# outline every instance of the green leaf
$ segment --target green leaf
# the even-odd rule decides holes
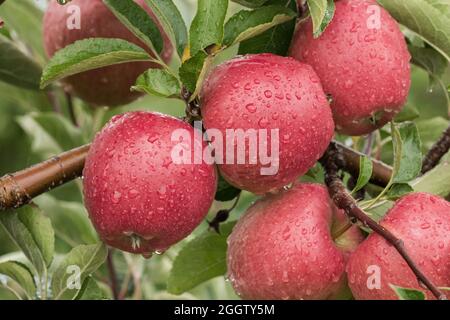
[[[318,38],[325,30],[334,17],[335,7],[334,0],[309,0],[307,1],[313,24],[313,30],[314,38]]]
[[[172,0],[146,0],[146,2],[158,19],[162,25],[165,32],[167,32],[174,46],[177,50],[179,56],[181,57],[188,42],[188,35],[186,25],[178,9],[175,5]]]
[[[241,42],[259,35],[272,28],[273,27],[291,20],[296,17],[296,12],[282,6],[265,6],[252,11],[242,10],[231,17],[225,25],[224,40],[224,44],[228,46]]]
[[[417,121],[416,124],[418,128],[424,151],[428,151],[441,136],[444,131],[450,124],[448,120],[441,117],[435,117],[429,119]]]
[[[397,184],[393,184],[389,190],[387,194],[387,198],[390,200],[396,200],[404,196],[405,195],[410,193],[414,191],[414,189],[407,183],[399,183]]]
[[[418,118],[420,115],[419,111],[417,107],[411,103],[407,103],[397,115],[395,116],[394,121],[396,122],[400,122],[411,121]]]
[[[267,2],[269,0],[231,0],[234,2],[250,8],[256,8],[261,6]]]
[[[110,65],[128,62],[152,60],[146,51],[138,46],[124,40],[118,39],[92,38],[78,41],[64,48],[56,53],[44,69],[41,81],[41,88],[44,88],[53,82],[72,75],[93,69],[99,68]]]
[[[30,300],[35,296],[36,290],[36,285],[33,276],[31,272],[26,265],[19,262],[13,261],[8,261],[0,264],[0,273],[10,278],[18,284],[24,291],[27,295]]]
[[[220,175],[219,176],[218,185],[217,190],[215,196],[215,200],[219,201],[224,202],[230,201],[236,198],[241,192],[241,190],[236,188],[232,186]]]
[[[373,167],[372,161],[367,157],[365,156],[361,156],[360,159],[359,170],[359,174],[355,188],[351,192],[354,193],[360,190],[369,182],[372,175]]]
[[[105,294],[96,281],[91,277],[87,277],[85,281],[84,281],[81,289],[75,300],[103,300],[107,299],[106,295]]]
[[[42,65],[46,60],[46,56],[44,51],[42,35],[42,26],[43,12],[36,5],[36,1],[32,0],[26,0],[14,1],[6,1],[0,8],[0,16],[10,30],[14,30],[17,34],[19,39],[31,49],[37,61]]]
[[[134,90],[161,97],[166,97],[179,96],[181,92],[180,84],[177,78],[165,70],[157,69],[150,69],[138,77],[136,84],[131,88]]]
[[[181,250],[175,259],[172,269],[169,276],[167,287],[168,292],[174,294],[181,294],[208,280],[226,273],[226,255],[227,245],[226,240],[233,228],[236,222],[229,222],[221,226],[221,233],[220,235],[212,231],[207,231],[185,245]]]
[[[82,289],[82,285],[86,279],[102,265],[106,259],[107,253],[107,247],[102,243],[94,245],[81,245],[76,247],[69,252],[64,259],[58,266],[54,272],[52,280],[52,286],[53,296],[55,300],[74,300]]]
[[[192,57],[200,51],[212,45],[221,45],[222,43],[224,32],[224,22],[228,6],[228,0],[198,0],[198,6],[196,15],[193,20],[190,29],[190,52]]]
[[[240,43],[239,50],[239,54],[271,53],[284,56],[287,54],[291,41],[295,27],[296,21],[295,19],[276,26],[268,30],[257,36]],[[265,4],[270,5],[280,5],[290,9],[296,13],[296,1],[288,0],[270,0]]]
[[[40,78],[42,70],[38,64],[32,60],[16,47],[14,43],[2,35],[0,35],[0,80],[23,88],[37,90],[39,89]]]
[[[50,265],[53,259],[54,249],[54,231],[52,227],[50,219],[44,216],[39,209],[32,205],[28,205],[15,211],[8,211],[0,215],[0,224],[5,231],[23,252],[36,269],[37,273],[42,276]]]
[[[402,0],[379,0],[379,3],[384,6],[399,23],[407,27],[422,37],[422,39],[432,46],[450,61],[450,6],[448,0],[410,0],[406,1]]]
[[[390,286],[395,292],[400,300],[425,300],[426,296],[425,295],[422,291],[420,291],[413,289],[399,287],[394,285],[390,284]]]
[[[445,198],[450,195],[450,172],[449,168],[450,164],[450,150],[442,159],[440,163],[434,168],[428,172],[424,175],[415,180],[412,184],[414,191],[419,192],[426,192],[440,196]]]
[[[417,127],[413,122],[405,122],[397,125],[392,124],[391,126],[394,149],[394,161],[392,183],[406,183],[414,179],[420,174],[422,163],[421,143]]]
[[[186,87],[190,92],[194,92],[197,86],[197,82],[204,67],[205,61],[208,56],[204,51],[199,51],[198,53],[183,63],[180,68],[179,73],[181,80]]]
[[[163,49],[163,39],[157,25],[143,8],[132,0],[102,0],[113,13],[129,30],[146,44],[153,52],[160,53]]]

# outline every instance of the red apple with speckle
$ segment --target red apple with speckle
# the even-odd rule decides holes
[[[386,10],[381,7],[373,0],[340,0],[335,3],[336,9],[334,18],[321,36],[317,39],[313,38],[312,21],[308,19],[299,25],[290,48],[290,55],[303,62],[311,65],[319,76],[326,93],[332,96],[332,108],[337,131],[349,135],[362,135],[367,134],[381,127],[391,120],[402,108],[406,101],[411,83],[410,72],[410,57],[404,37],[397,23]]]
[[[236,292],[244,299],[343,299],[351,297],[346,282],[345,265],[349,254],[363,239],[358,227],[353,227],[336,239],[332,239],[332,232],[342,229],[342,225],[346,223],[342,211],[336,209],[329,196],[326,188],[318,184],[295,184],[292,189],[273,195],[269,195],[252,205],[234,228],[228,240],[227,264],[229,278]]]
[[[85,204],[95,228],[103,241],[111,246],[125,251],[147,255],[156,252],[162,252],[191,233],[205,217],[213,201],[217,183],[215,167],[202,161],[194,163],[194,140],[200,147],[200,151],[208,146],[194,137],[194,128],[179,119],[155,113],[143,112],[133,112],[114,117],[95,138],[87,157],[83,175]],[[178,157],[180,147],[191,161],[181,163]],[[173,133],[182,133],[181,138]]]
[[[427,193],[414,193],[404,197],[397,202],[380,224],[385,227],[404,242],[405,247],[412,259],[417,263],[421,270],[437,287],[450,287],[450,203],[442,198]],[[356,299],[367,300],[389,300],[399,299],[390,285],[419,290],[425,292],[428,299],[434,299],[433,294],[419,285],[416,276],[393,246],[377,234],[371,234],[358,248],[351,256],[347,268],[350,287]]]
[[[147,49],[150,55],[155,56],[152,52],[120,22],[101,0],[73,0],[66,5],[59,5],[56,0],[50,1],[44,17],[43,28],[44,46],[49,57],[53,56],[57,51],[79,40],[90,38],[116,38],[125,40]],[[81,73],[67,78],[64,82],[68,90],[87,102],[99,106],[114,106],[126,104],[137,98],[142,94],[130,91],[130,87],[134,85],[138,76],[150,68],[159,68],[154,63],[142,62],[132,62],[105,67]],[[167,63],[172,56],[173,48],[167,35],[157,21],[164,43],[164,47],[160,57]],[[68,22],[74,22],[78,13],[72,8],[79,8],[80,28],[68,28]],[[146,10],[152,19],[157,20],[144,0],[134,0]]]
[[[235,58],[216,67],[210,74],[205,82],[201,92],[201,102],[203,119],[205,128],[219,131],[225,138],[229,131],[236,133],[241,132],[256,132],[258,143],[253,157],[250,152],[250,139],[245,139],[245,145],[237,139],[227,137],[222,150],[223,157],[218,163],[222,174],[226,180],[238,188],[261,194],[274,191],[290,183],[308,171],[322,155],[331,141],[335,129],[331,111],[318,77],[312,68],[291,58],[278,56],[271,54],[256,54]],[[271,164],[260,156],[268,150],[277,150],[279,155],[274,156]],[[239,151],[245,146],[245,161],[237,162]],[[226,157],[230,155],[230,149],[235,161],[227,161]],[[270,167],[275,170],[263,171]]]

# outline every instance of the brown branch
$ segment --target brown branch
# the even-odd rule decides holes
[[[416,276],[420,284],[422,284],[431,291],[436,298],[440,300],[446,300],[446,297],[425,275],[411,258],[406,249],[402,240],[398,238],[387,229],[369,217],[363,210],[359,208],[356,202],[348,192],[339,176],[339,168],[345,167],[345,157],[341,149],[334,144],[331,144],[323,157],[320,161],[325,170],[325,182],[327,185],[331,196],[335,204],[341,209],[343,209],[353,222],[360,221],[364,226],[368,227],[381,236],[393,246],[394,246],[399,253],[403,258]]]
[[[442,158],[450,149],[450,125],[444,132],[442,136],[433,146],[425,157],[423,161],[422,168],[422,174],[426,173],[431,170],[439,163]]]
[[[43,193],[51,190],[82,175],[84,164],[90,145],[86,145],[69,151],[26,169],[12,174],[8,174],[0,178],[0,212],[12,208],[18,208],[30,202],[35,197]]]
[[[360,160],[361,156],[365,156],[364,154],[347,147],[340,143],[335,141],[333,141],[331,145],[339,150],[339,151],[343,156],[345,160],[342,169],[347,172],[356,177],[360,176],[359,175],[359,168]],[[392,168],[380,161],[372,159],[373,168],[373,172],[370,181],[374,184],[379,186],[384,187],[389,183],[392,173]]]

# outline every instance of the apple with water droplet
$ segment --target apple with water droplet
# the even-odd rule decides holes
[[[326,94],[332,95],[332,108],[337,131],[349,135],[362,135],[367,134],[381,127],[391,120],[402,108],[406,101],[411,84],[410,71],[410,57],[404,37],[397,23],[388,12],[372,0],[341,0],[335,2],[336,8],[334,18],[319,38],[314,38],[312,20],[308,19],[300,23],[294,36],[290,51],[290,55],[303,62],[311,65],[315,70],[320,78]]]
[[[201,103],[204,126],[208,131],[213,130],[212,135],[219,133],[226,139],[223,145],[216,148],[216,159],[223,177],[234,186],[258,194],[262,194],[280,189],[308,171],[322,155],[333,137],[334,125],[330,108],[318,77],[312,68],[291,58],[268,54],[256,54],[235,58],[220,65],[211,72],[204,83],[201,93]]]
[[[259,200],[250,207],[234,228],[228,240],[227,264],[228,268],[228,276],[236,292],[244,299],[346,299],[352,297],[346,284],[345,265],[349,254],[362,240],[362,234],[355,225],[333,240],[332,234],[340,234],[349,220],[334,206],[325,187],[318,184],[298,184],[294,185],[292,189],[269,195]]]
[[[49,57],[53,56],[57,51],[79,40],[90,38],[116,38],[128,41],[148,50],[149,54],[155,56],[152,52],[119,21],[101,0],[73,0],[66,5],[61,5],[54,1],[50,1],[44,17],[43,30],[44,46]],[[145,62],[134,62],[109,66],[85,72],[68,77],[64,81],[68,90],[90,104],[97,106],[114,106],[126,104],[138,98],[142,94],[130,91],[130,87],[134,85],[138,76],[150,68],[159,68],[157,64]],[[165,62],[169,61],[172,55],[173,47],[167,35],[158,22],[159,29],[163,37],[164,47],[160,55]],[[140,6],[144,8],[152,19],[156,22],[156,18],[144,0],[135,0]]]
[[[83,174],[85,204],[91,220],[102,240],[110,246],[129,252],[143,254],[147,256],[155,252],[163,252],[170,246],[186,237],[198,226],[205,217],[214,199],[217,181],[215,167],[202,161],[194,161],[195,148],[194,143],[203,150],[208,146],[196,137],[194,128],[182,121],[173,117],[155,113],[143,112],[131,112],[114,117],[95,138],[88,154]],[[178,157],[181,145],[184,155],[182,159],[192,159],[182,163]]]
[[[450,203],[440,197],[425,193],[414,193],[400,198],[380,223],[402,240],[412,260],[417,263],[422,272],[438,287],[450,287]],[[371,300],[378,300],[399,299],[390,285],[419,290],[425,292],[428,299],[434,299],[433,294],[419,285],[418,281],[413,272],[393,246],[378,234],[373,233],[365,240],[351,256],[347,268],[350,287],[356,299]]]

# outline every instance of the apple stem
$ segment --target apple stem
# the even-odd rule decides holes
[[[450,149],[450,125],[444,132],[442,136],[432,147],[424,158],[422,166],[422,174],[426,173],[431,170],[439,163],[442,158]]]
[[[420,284],[424,284],[433,294],[438,300],[446,300],[446,296],[428,279],[408,253],[402,240],[398,238],[390,231],[369,217],[363,210],[359,208],[355,199],[347,191],[339,175],[339,169],[345,167],[346,159],[341,149],[335,144],[331,144],[320,161],[325,171],[325,182],[328,187],[330,195],[337,207],[344,210],[351,219],[355,219],[361,222],[368,227],[381,236],[393,246],[394,246],[399,253],[403,258],[416,276]]]

